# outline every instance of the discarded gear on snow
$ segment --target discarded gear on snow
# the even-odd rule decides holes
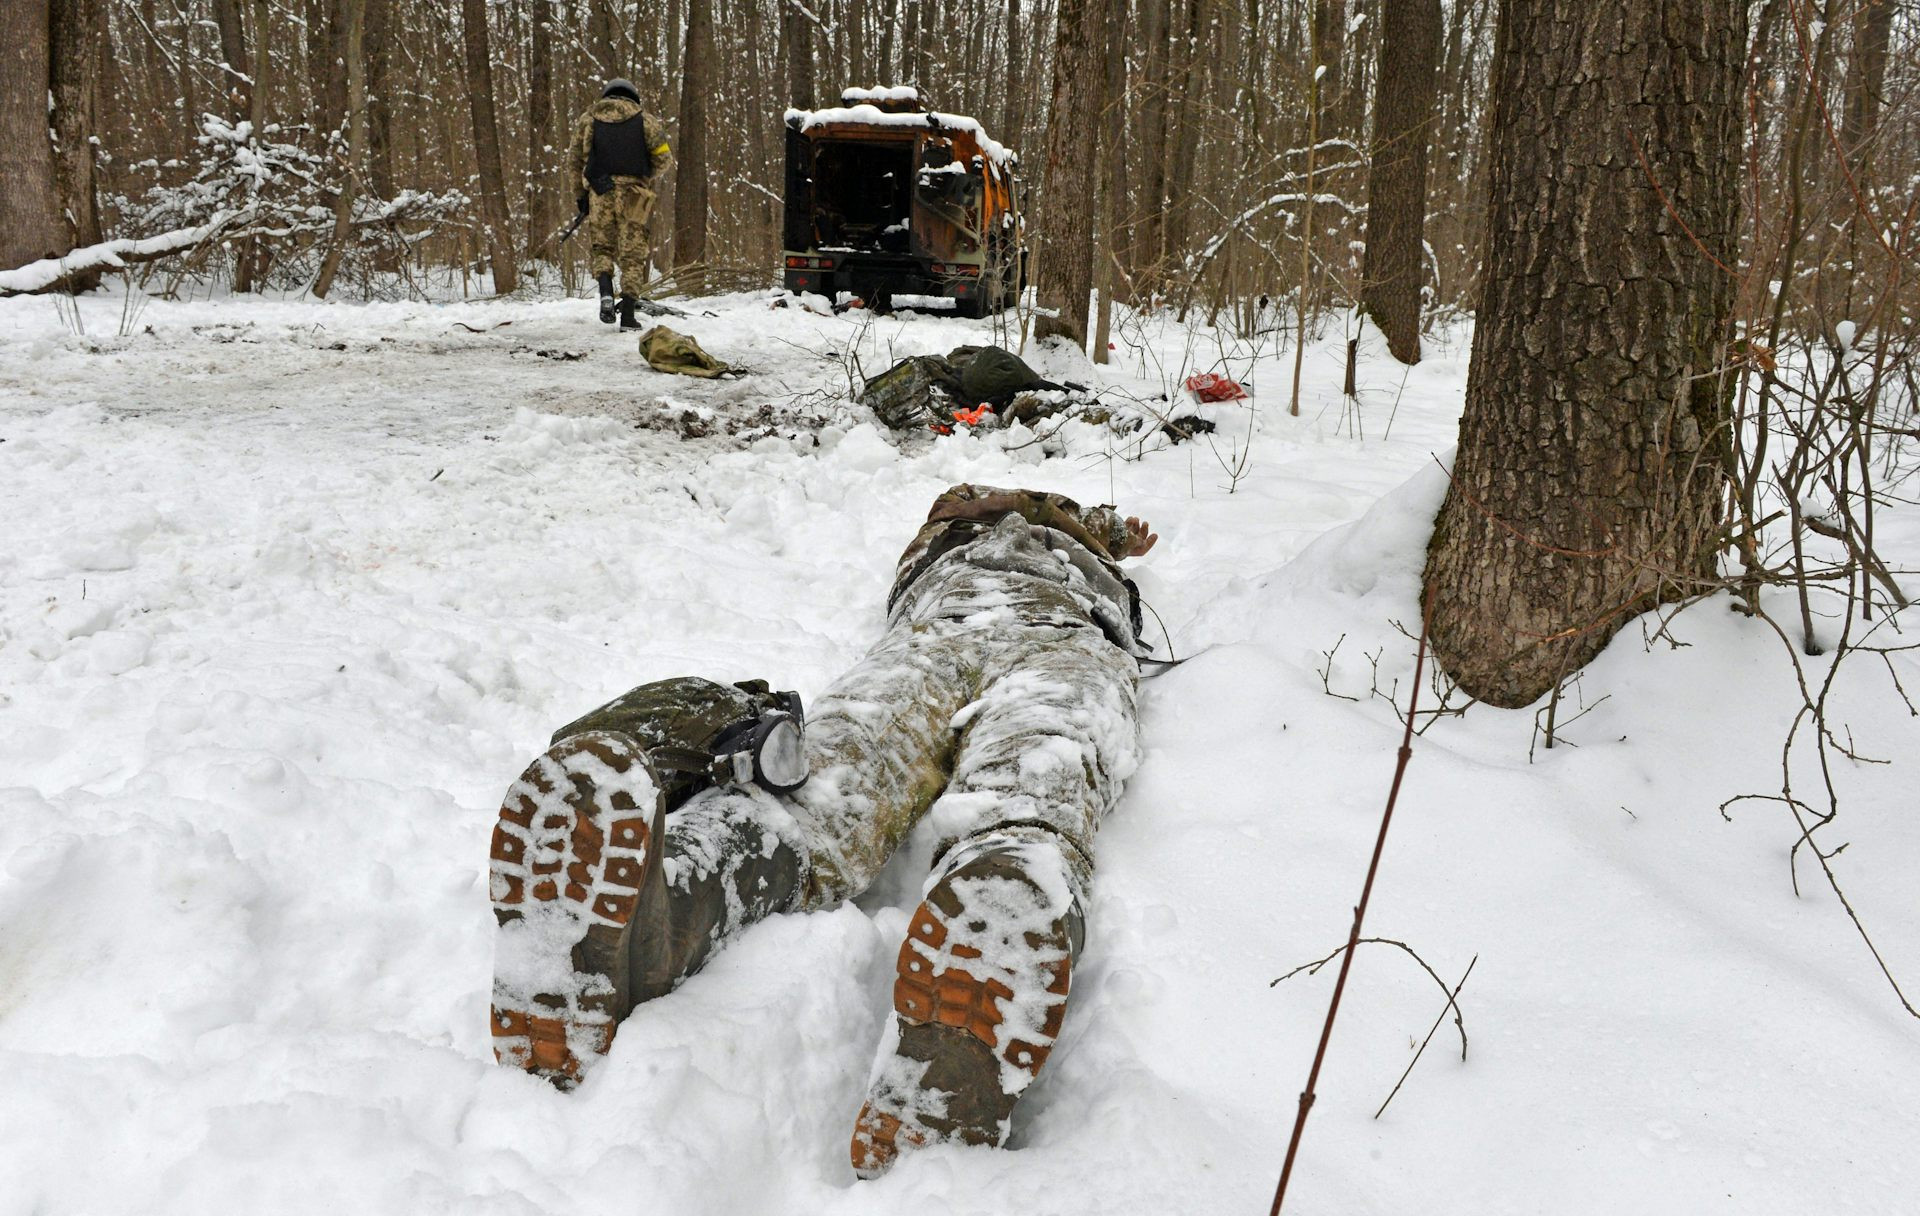
[[[639,352],[655,371],[712,379],[732,375],[745,375],[745,370],[733,366],[708,354],[694,338],[662,326],[654,326],[639,337]]]

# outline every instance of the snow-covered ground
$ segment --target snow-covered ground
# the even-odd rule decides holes
[[[80,301],[81,336],[47,299],[0,300],[0,1213],[1217,1213],[1266,1210],[1334,973],[1269,982],[1343,942],[1401,737],[1384,689],[1410,682],[1417,573],[1466,377],[1458,334],[1409,373],[1364,345],[1358,419],[1341,406],[1339,335],[1308,350],[1301,417],[1286,416],[1291,351],[1214,365],[1227,340],[1164,321],[1128,326],[1110,371],[1046,355],[1042,372],[1150,395],[1189,370],[1223,370],[1252,384],[1257,408],[1217,407],[1214,440],[1146,451],[1078,423],[1053,442],[1007,432],[894,442],[845,401],[851,370],[987,337],[981,321],[820,316],[725,296],[675,324],[753,374],[725,384],[657,376],[581,302],[373,305],[246,301],[154,302],[135,318],[108,296]],[[689,672],[818,692],[877,635],[893,560],[938,490],[963,479],[1054,488],[1151,518],[1163,539],[1135,573],[1187,662],[1146,684],[1147,761],[1101,836],[1097,892],[1061,1051],[1017,1113],[1011,1151],[927,1150],[875,1183],[855,1183],[846,1158],[917,877],[905,863],[858,906],[768,922],[623,1027],[611,1059],[571,1096],[491,1063],[486,843],[500,794],[555,726],[640,681]],[[1630,627],[1586,674],[1569,746],[1532,751],[1533,713],[1475,708],[1418,739],[1367,928],[1410,945],[1462,992],[1470,1056],[1447,1024],[1382,1118],[1372,1117],[1442,1007],[1435,982],[1395,948],[1361,949],[1288,1202],[1300,1214],[1920,1212],[1920,1035],[1813,869],[1788,882],[1793,823],[1776,804],[1720,802],[1774,790],[1793,677],[1773,635],[1711,602],[1680,617],[1677,650]],[[1844,766],[1837,870],[1895,974],[1920,993],[1920,822],[1915,819],[1915,723],[1880,669],[1859,661],[1836,695],[1859,749],[1898,764]],[[1881,544],[1908,567],[1920,556],[1920,516],[1882,516]],[[1920,690],[1920,663],[1891,659],[1908,690]]]

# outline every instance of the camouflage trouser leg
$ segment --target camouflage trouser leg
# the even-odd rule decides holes
[[[865,890],[916,823],[926,816],[943,853],[957,843],[1011,830],[1016,837],[1056,846],[1074,895],[1083,899],[1090,876],[1092,835],[1138,761],[1136,663],[1095,628],[933,620],[900,624],[815,704],[807,725],[811,778],[789,801],[812,856],[806,906],[827,905]]]
[[[588,222],[591,272],[596,276],[618,270],[620,293],[638,295],[647,278],[647,265],[650,252],[650,224],[656,200],[655,192],[634,182],[617,180],[611,192],[590,196]]]

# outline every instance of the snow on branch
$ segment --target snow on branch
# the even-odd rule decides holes
[[[335,240],[335,213],[343,190],[352,191],[345,255],[356,265],[391,267],[440,226],[456,222],[470,200],[456,190],[437,194],[405,189],[389,200],[372,196],[352,179],[348,166],[324,144],[324,136],[305,127],[270,124],[262,128],[204,114],[188,179],[148,189],[142,197],[111,200],[119,215],[114,229],[125,235],[54,258],[0,273],[0,294],[41,291],[61,285],[82,272],[115,269],[176,255],[214,259],[247,256],[254,276],[291,288],[306,283]]]
[[[1206,266],[1234,234],[1243,230],[1255,219],[1269,211],[1290,204],[1306,202],[1310,199],[1317,206],[1331,206],[1351,216],[1361,214],[1364,209],[1348,201],[1340,195],[1322,192],[1283,192],[1272,195],[1248,208],[1230,222],[1187,259],[1186,267],[1190,273],[1197,273]]]
[[[125,268],[129,264],[150,261],[196,248],[237,222],[244,222],[252,218],[252,208],[220,211],[206,223],[145,238],[120,238],[76,249],[60,257],[42,259],[12,270],[0,271],[0,294],[11,295],[43,291],[76,276],[90,271]]]

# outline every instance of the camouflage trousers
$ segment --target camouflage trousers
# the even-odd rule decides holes
[[[620,292],[638,295],[647,278],[647,267],[650,251],[650,225],[656,201],[656,192],[633,179],[616,179],[614,188],[605,194],[589,194],[588,228],[591,272],[596,276],[618,270]]]
[[[709,790],[670,818],[670,828],[694,837],[713,836],[717,863],[734,819],[747,815],[792,843],[811,864],[799,907],[825,907],[863,892],[915,829],[927,832],[943,871],[975,844],[1009,841],[1060,879],[1061,893],[1083,906],[1091,879],[1093,836],[1139,761],[1136,661],[1093,624],[1063,623],[1056,611],[1037,621],[1016,610],[976,611],[984,599],[1019,604],[1021,588],[1008,585],[1033,576],[965,565],[957,556],[946,560],[937,597],[897,620],[865,657],[810,705],[805,728],[810,780],[795,793],[776,799],[758,790]]]

